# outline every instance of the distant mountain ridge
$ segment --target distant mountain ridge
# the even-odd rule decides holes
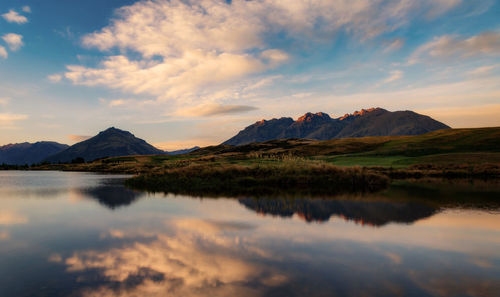
[[[137,155],[152,155],[165,154],[165,152],[156,148],[140,138],[135,137],[132,133],[112,127],[91,138],[76,144],[58,153],[47,158],[45,161],[52,163],[65,163],[70,162],[78,158],[83,158],[84,161],[91,161],[106,157]]]
[[[180,155],[189,153],[198,149],[200,149],[200,147],[199,146],[195,146],[190,148],[177,150],[171,151],[166,151],[165,153],[168,155]]]
[[[427,116],[418,114],[412,111],[399,111],[391,112],[381,108],[370,108],[359,111],[336,118],[332,118],[327,114],[323,112],[313,113],[309,112],[299,118],[295,121],[289,117],[283,117],[279,119],[263,120],[257,122],[247,127],[236,135],[222,144],[240,145],[277,139],[296,138],[322,140],[327,140],[335,138],[378,136],[417,135],[443,129],[448,129],[450,127]]]
[[[22,143],[3,145],[5,146],[0,146],[0,164],[15,165],[21,165],[28,164],[28,165],[40,163],[48,157],[55,154],[60,152],[69,147],[68,145],[55,142],[45,141],[40,141],[42,142],[30,143],[26,142]]]

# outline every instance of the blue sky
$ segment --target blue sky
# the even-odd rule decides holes
[[[412,110],[429,115],[454,127],[500,126],[500,1],[430,0],[415,1],[403,0],[344,0],[220,1],[216,0],[98,1],[21,1],[3,0],[0,4],[0,144],[28,141],[53,140],[71,144],[111,126],[128,130],[162,148],[170,149],[219,143],[235,134],[244,127],[260,119],[285,116],[297,117],[306,112],[324,111],[335,117],[364,108],[377,106],[392,110]]]

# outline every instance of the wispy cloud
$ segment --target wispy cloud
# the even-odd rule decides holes
[[[392,52],[398,50],[403,46],[405,42],[404,39],[400,38],[395,38],[395,39],[386,43],[386,47],[384,50],[384,52]]]
[[[14,10],[9,10],[9,12],[2,14],[2,16],[7,22],[12,23],[23,24],[28,22],[28,19],[24,16],[20,15],[19,13]]]
[[[153,100],[149,99],[143,99],[143,100],[132,98],[125,98],[111,99],[99,98],[99,101],[104,105],[111,108],[118,108],[135,109],[147,106],[157,105],[157,102]]]
[[[22,11],[26,13],[30,13],[32,12],[30,6],[23,6],[22,9]]]
[[[6,59],[8,57],[8,53],[6,49],[2,46],[0,46],[0,57],[3,57],[1,58]]]
[[[13,33],[9,33],[4,35],[3,34],[2,38],[7,44],[12,51],[16,51],[20,49],[24,44],[22,40],[23,38],[23,36],[18,34]]]
[[[395,70],[390,72],[390,76],[385,79],[384,82],[385,83],[390,83],[399,80],[403,77],[404,73],[402,71],[398,70]]]
[[[10,128],[12,127],[14,123],[28,119],[28,115],[21,114],[1,113],[0,114],[0,128]]]
[[[489,74],[493,70],[499,66],[500,65],[490,65],[486,66],[481,66],[474,69],[466,73],[469,75],[472,76],[481,76]]]
[[[210,104],[199,106],[191,108],[182,109],[176,112],[176,115],[181,116],[212,116],[221,115],[234,114],[252,111],[257,109],[256,107],[243,105],[232,105]]]
[[[461,38],[460,36],[450,35],[446,35],[438,37],[416,49],[409,59],[409,64],[414,64],[418,62],[432,61],[436,59],[463,58],[462,59],[475,57],[478,56],[500,56],[500,32],[484,32],[469,38]]]
[[[51,74],[53,75],[48,75],[47,78],[50,82],[57,83],[61,81],[62,79],[62,75],[60,74]]]

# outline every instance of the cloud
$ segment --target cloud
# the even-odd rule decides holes
[[[70,27],[68,26],[61,30],[54,30],[55,33],[64,38],[70,40],[74,38],[75,34],[72,32]]]
[[[2,38],[7,44],[12,51],[16,51],[20,49],[24,44],[22,40],[23,36],[18,34],[13,33],[10,33],[3,35]]]
[[[0,46],[0,57],[1,57],[5,59],[8,57],[8,54],[6,49],[2,46]]]
[[[48,259],[49,262],[56,263],[62,263],[63,259],[61,255],[56,253],[51,255],[50,255]]]
[[[22,11],[26,13],[30,13],[32,12],[30,6],[23,6],[22,9]]]
[[[499,66],[500,65],[490,65],[486,66],[481,66],[474,69],[466,73],[469,75],[472,76],[481,76],[489,74],[490,72]]]
[[[99,101],[103,104],[111,108],[118,108],[135,109],[140,108],[146,106],[151,106],[156,104],[155,100],[147,99],[142,100],[138,99],[130,99],[132,98],[126,99],[127,98],[111,99],[99,98]]]
[[[239,105],[231,105],[209,104],[205,105],[184,109],[176,111],[176,115],[181,116],[210,116],[221,115],[234,114],[252,111],[259,109],[253,106]]]
[[[385,83],[390,83],[398,80],[402,78],[404,73],[402,71],[398,70],[395,70],[390,72],[390,76],[385,79],[384,82]]]
[[[81,142],[86,140],[92,137],[93,136],[79,135],[67,135],[68,139],[74,142]]]
[[[60,82],[62,79],[63,78],[61,74],[51,74],[53,75],[49,75],[48,74],[47,79],[50,81],[54,83]]]
[[[4,128],[12,126],[15,122],[25,120],[29,117],[26,115],[20,114],[0,113],[0,128]]]
[[[398,38],[397,38],[393,40],[387,43],[386,42],[386,47],[384,50],[384,52],[392,52],[398,50],[403,46],[405,42],[404,39]]]
[[[9,10],[9,12],[7,13],[2,14],[2,16],[7,22],[12,23],[23,24],[28,22],[28,19],[24,16],[21,15],[14,10]]]
[[[114,289],[107,284],[84,291],[82,296],[165,296],[165,292],[177,296],[199,296],[201,291],[205,296],[255,296],[256,291],[249,289],[249,285],[273,287],[283,285],[289,278],[276,268],[264,265],[260,262],[267,256],[266,252],[244,242],[230,232],[247,226],[231,226],[230,224],[191,219],[180,219],[167,222],[174,228],[175,234],[170,236],[159,233],[153,240],[146,242],[133,241],[123,246],[107,250],[93,250],[76,252],[70,257],[63,260],[69,272],[81,272],[95,269],[106,279],[116,285]],[[130,285],[129,279],[140,279],[140,281]]]
[[[441,0],[437,1],[426,0],[420,1],[392,0],[384,1],[384,5],[378,1],[355,0],[351,1],[339,0],[293,0],[273,1],[269,0],[253,1],[236,0],[230,1],[210,0],[193,1],[167,0],[139,1],[132,5],[119,8],[109,25],[82,38],[83,46],[100,50],[108,55],[96,65],[68,65],[65,77],[75,84],[93,87],[102,86],[134,94],[154,95],[158,101],[176,101],[179,108],[214,103],[209,98],[225,90],[242,89],[259,74],[266,73],[294,60],[294,53],[303,48],[310,48],[311,44],[332,43],[340,32],[345,32],[360,42],[395,30],[415,18],[430,11],[446,12],[459,5],[460,1]],[[401,46],[402,41],[395,40],[389,47],[395,49]]]
[[[7,97],[4,97],[0,98],[0,105],[4,105],[4,106],[8,104],[11,99]]]
[[[466,39],[460,37],[455,35],[446,35],[438,37],[416,49],[409,59],[409,65],[419,62],[439,59],[460,58],[465,59],[480,56],[500,56],[500,32],[484,32]]]

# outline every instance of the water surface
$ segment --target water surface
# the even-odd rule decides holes
[[[370,196],[340,196],[333,199],[272,199],[245,197],[211,199],[136,192],[122,186],[124,176],[53,172],[21,172],[7,171],[0,174],[0,297],[37,296],[341,296],[497,296],[500,291],[500,214],[498,206],[498,189],[482,184],[446,184],[438,187],[405,183],[391,187],[388,191]]]

